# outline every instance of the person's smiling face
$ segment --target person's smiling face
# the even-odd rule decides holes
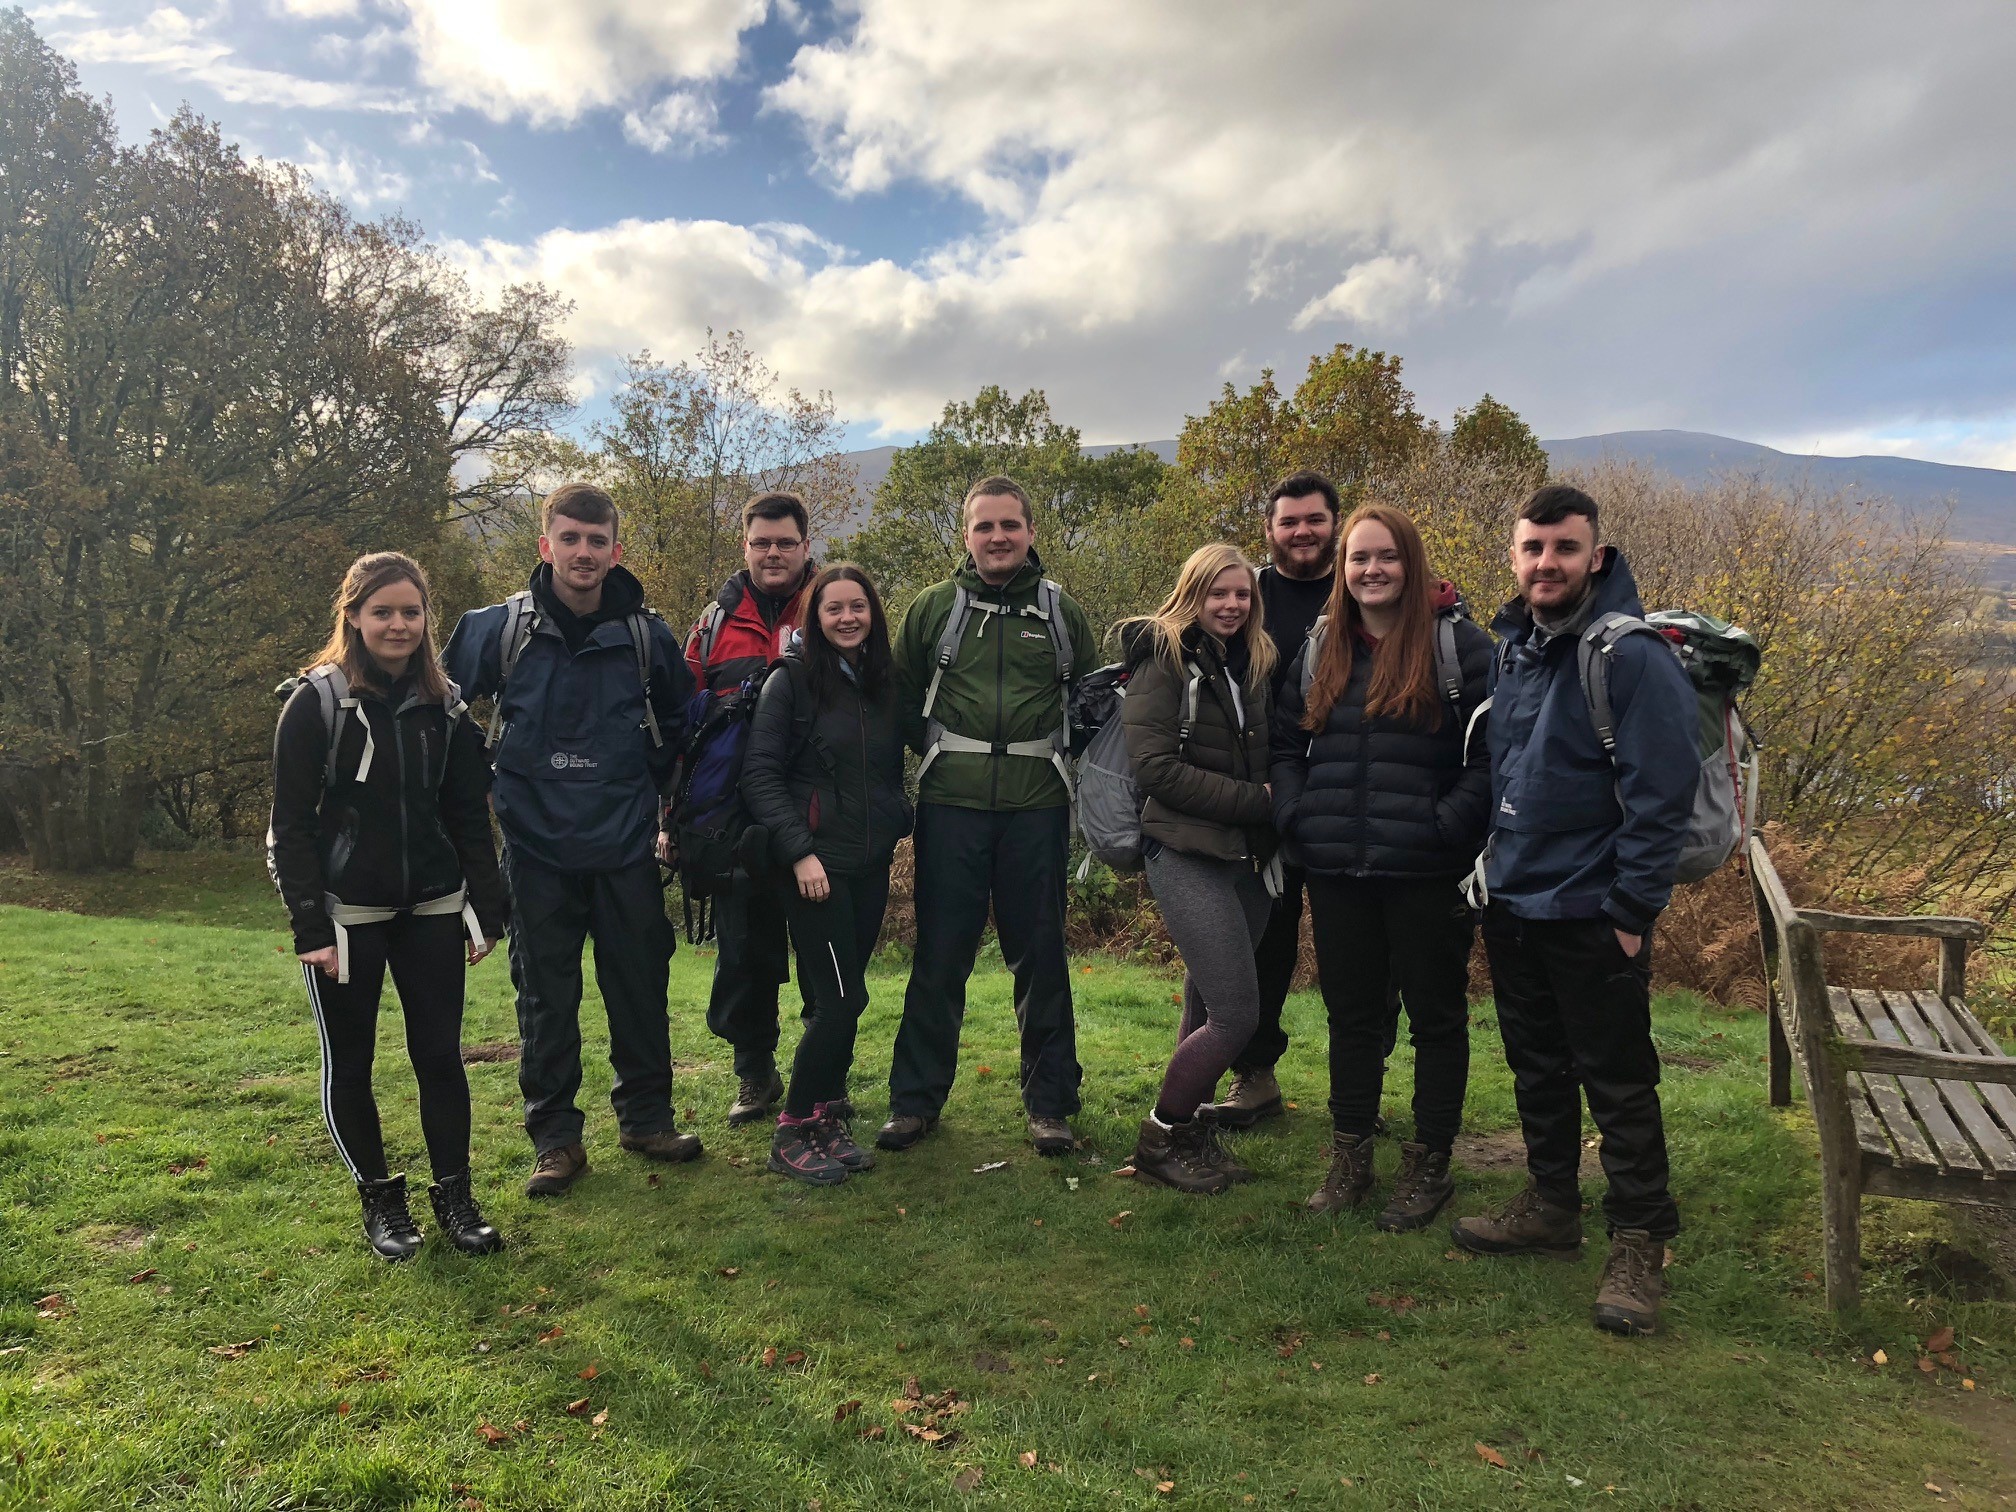
[[[850,655],[859,651],[868,637],[872,626],[872,610],[866,591],[859,584],[843,578],[828,582],[819,593],[817,615],[821,632],[828,643],[843,654]]]
[[[1252,612],[1253,580],[1250,572],[1243,564],[1225,567],[1216,575],[1206,593],[1200,619],[1205,629],[1220,640],[1229,642],[1243,630]]]
[[[982,580],[998,587],[1010,581],[1027,561],[1034,539],[1033,527],[1025,514],[1025,504],[1011,494],[983,494],[972,499],[966,506],[965,540]]]
[[[368,653],[385,669],[396,674],[403,671],[406,664],[426,635],[426,604],[418,585],[402,578],[379,589],[348,615],[349,622],[358,632]]]
[[[551,566],[556,585],[570,596],[583,599],[597,595],[612,566],[621,560],[622,549],[616,538],[614,523],[586,523],[565,514],[555,514],[539,542],[540,557]]]
[[[1406,584],[1406,572],[1398,545],[1390,529],[1380,521],[1368,519],[1361,522],[1352,530],[1344,546],[1343,558],[1346,589],[1362,610],[1379,611],[1395,609],[1400,605]]]
[[[1596,544],[1594,524],[1586,516],[1572,513],[1555,523],[1542,525],[1522,518],[1516,523],[1510,555],[1520,595],[1532,612],[1555,617],[1579,603],[1602,559],[1602,549]]]

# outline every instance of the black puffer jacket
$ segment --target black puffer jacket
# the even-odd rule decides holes
[[[1197,715],[1186,745],[1180,739],[1190,675],[1156,654],[1156,638],[1145,626],[1133,625],[1124,633],[1123,659],[1131,674],[1121,706],[1126,746],[1143,799],[1142,835],[1180,852],[1225,860],[1263,859],[1272,854],[1274,838],[1266,793],[1270,696],[1268,679],[1260,679],[1235,699],[1224,652],[1215,638],[1193,626],[1184,639],[1185,658],[1205,674],[1199,688]]]
[[[267,865],[290,914],[297,954],[336,944],[324,894],[358,907],[405,908],[451,894],[465,885],[486,938],[503,935],[507,903],[498,871],[487,800],[492,780],[481,731],[465,713],[450,723],[440,700],[420,698],[408,677],[382,693],[359,687],[334,760],[338,781],[327,784],[328,736],[317,689],[304,680],[288,698],[276,730]],[[364,782],[354,780],[364,754],[367,720],[374,755]]]
[[[816,855],[829,872],[859,873],[887,865],[897,841],[912,829],[913,813],[904,790],[904,743],[893,677],[886,680],[877,697],[865,698],[851,678],[843,678],[815,708],[810,676],[794,645],[770,674],[759,697],[743,762],[743,799],[753,820],[769,829],[772,859],[786,869],[807,855]]]
[[[1472,716],[1490,694],[1492,640],[1481,628],[1465,618],[1456,622],[1456,644],[1463,685],[1460,707],[1440,701],[1440,722],[1426,729],[1388,716],[1366,719],[1363,705],[1378,649],[1361,641],[1354,650],[1351,680],[1314,738],[1300,726],[1304,711],[1300,666],[1284,681],[1274,718],[1272,770],[1275,821],[1293,861],[1320,875],[1417,877],[1458,876],[1470,870],[1484,841],[1489,819],[1490,769],[1482,722],[1471,732]]]

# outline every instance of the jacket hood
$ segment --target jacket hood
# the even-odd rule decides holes
[[[1452,581],[1446,579],[1438,580],[1437,588],[1433,597],[1432,606],[1437,613],[1443,613],[1460,607],[1463,599]]]
[[[612,565],[602,585],[602,599],[592,616],[598,623],[626,617],[643,609],[645,600],[642,585],[636,577],[620,565]],[[527,583],[536,603],[549,605],[558,602],[552,583],[551,565],[542,561],[533,570]]]
[[[1118,633],[1122,664],[1131,672],[1155,653],[1157,641],[1153,626],[1139,620],[1123,624]],[[1229,660],[1226,651],[1207,633],[1194,624],[1183,636],[1183,645],[1187,654],[1205,657],[1213,667],[1223,668]]]
[[[1605,563],[1593,573],[1587,604],[1590,618],[1612,612],[1642,617],[1645,613],[1633,575],[1620,549],[1613,545],[1605,547]],[[1523,598],[1514,597],[1494,617],[1491,628],[1503,637],[1530,632],[1535,621]]]
[[[1044,575],[1044,570],[1036,548],[1032,547],[1022,567],[1008,583],[998,588],[985,582],[971,553],[967,553],[954,573],[953,578],[973,593],[994,592],[1013,594],[1032,591]]]

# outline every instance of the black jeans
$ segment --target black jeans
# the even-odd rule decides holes
[[[892,1061],[889,1096],[892,1115],[936,1116],[944,1106],[955,1077],[967,985],[991,905],[1005,962],[1013,977],[1021,1050],[1020,1078],[1025,1106],[1031,1116],[1063,1118],[1078,1112],[1081,1069],[1076,1057],[1074,1019],[1064,932],[1069,810],[1064,807],[998,812],[938,804],[919,804],[914,838],[917,945]]]
[[[1335,1130],[1360,1137],[1376,1130],[1386,1058],[1395,1040],[1399,1002],[1404,999],[1415,1059],[1412,1107],[1416,1141],[1437,1152],[1448,1152],[1460,1127],[1469,1060],[1467,970],[1473,924],[1456,880],[1311,875],[1308,884],[1320,983],[1329,1021],[1330,1108]]]
[[[421,1127],[436,1180],[468,1168],[471,1122],[469,1091],[460,1051],[467,938],[461,915],[401,916],[383,923],[349,927],[350,982],[340,984],[304,963],[303,970],[323,1054],[322,1096],[326,1121],[338,1151],[355,1180],[383,1180],[389,1173],[371,1080],[383,977],[389,967],[402,1006],[407,1052],[418,1082]]]
[[[868,873],[827,872],[831,893],[824,901],[808,901],[799,894],[794,879],[785,878],[783,906],[796,956],[799,982],[811,998],[811,1012],[795,1054],[784,1110],[793,1117],[807,1117],[818,1104],[845,1097],[859,1017],[869,1002],[864,975],[883,923],[889,888],[888,864]]]
[[[519,1076],[526,1130],[540,1151],[581,1142],[585,1120],[575,1101],[581,1078],[582,951],[592,936],[596,976],[608,1018],[613,1081],[611,1099],[622,1133],[640,1137],[673,1127],[667,995],[670,958],[676,946],[675,928],[665,913],[657,862],[650,860],[613,872],[577,873],[552,870],[525,859],[506,842],[504,874],[513,899],[509,952],[521,1041]]]
[[[738,1078],[762,1075],[774,1065],[779,1036],[779,989],[790,977],[790,952],[784,902],[772,880],[751,881],[739,873],[732,885],[715,900],[716,961],[706,1018],[711,1033],[733,1046],[733,1067]],[[812,999],[801,981],[801,1017],[808,1021],[813,1011]]]
[[[1626,956],[1609,919],[1523,920],[1496,902],[1486,910],[1483,934],[1494,983],[1500,1028],[1514,1081],[1531,1176],[1541,1194],[1561,1206],[1580,1207],[1579,1176],[1582,1098],[1601,1137],[1601,1160],[1609,1185],[1603,1208],[1610,1230],[1643,1229],[1656,1239],[1668,1239],[1679,1231],[1679,1215],[1669,1191],[1669,1168],[1658,1092],[1660,1065],[1649,1027],[1650,934],[1645,937],[1635,958]]]

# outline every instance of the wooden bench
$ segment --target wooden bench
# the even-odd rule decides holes
[[[1797,1064],[1818,1133],[1821,1153],[1826,1295],[1831,1308],[1855,1306],[1860,1281],[1860,1201],[1865,1194],[2016,1209],[2016,1064],[1964,1006],[1964,975],[1968,944],[1986,938],[1985,925],[1967,918],[1859,916],[1794,907],[1761,839],[1751,838],[1748,852],[1770,1002],[1769,1087],[1773,1107],[1791,1103],[1791,1069]],[[1827,984],[1820,935],[1827,932],[1856,932],[1938,939],[1937,982],[1932,990],[1848,989]]]

